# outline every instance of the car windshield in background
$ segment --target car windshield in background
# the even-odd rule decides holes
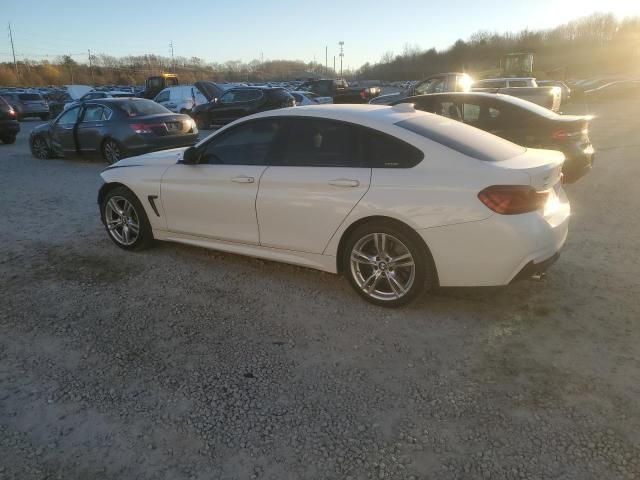
[[[38,94],[19,94],[18,96],[19,100],[24,101],[37,101],[42,100],[42,97]]]
[[[525,148],[481,130],[456,121],[441,118],[435,119],[430,115],[426,115],[396,123],[396,125],[468,156],[479,160],[493,162],[505,160],[522,154],[527,150]]]
[[[130,117],[136,117],[160,114],[172,113],[171,111],[153,101],[141,99],[137,99],[126,102],[118,103],[118,108],[126,113]]]

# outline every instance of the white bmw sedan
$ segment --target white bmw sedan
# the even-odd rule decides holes
[[[403,305],[433,286],[504,286],[519,277],[542,272],[557,256],[567,237],[570,208],[561,184],[562,154],[554,151],[527,149],[475,128],[439,116],[417,111],[409,103],[393,107],[366,105],[324,105],[275,110],[243,118],[210,135],[194,147],[162,151],[118,161],[101,174],[104,181],[98,196],[102,221],[111,240],[122,249],[135,250],[148,246],[154,239],[178,242],[345,274],[356,291],[368,301],[385,306]]]

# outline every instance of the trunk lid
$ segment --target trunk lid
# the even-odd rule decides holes
[[[509,159],[493,163],[497,167],[517,171],[526,174],[530,180],[530,185],[539,191],[550,189],[554,187],[560,182],[563,164],[565,159],[564,153],[558,151],[537,149],[527,149],[525,152]]]

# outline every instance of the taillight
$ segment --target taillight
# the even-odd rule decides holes
[[[151,124],[141,124],[133,123],[135,124],[130,124],[129,126],[135,133],[142,134],[146,134],[153,133]]]
[[[360,97],[364,100],[366,99],[366,93],[364,89],[359,92]]]
[[[479,200],[491,210],[499,214],[506,215],[511,215],[527,213],[543,209],[549,197],[549,191],[536,191],[533,187],[517,185],[513,186],[505,185],[495,185],[483,189],[478,195]]]

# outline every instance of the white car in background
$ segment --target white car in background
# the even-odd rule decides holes
[[[153,100],[173,112],[177,113],[188,114],[195,106],[210,102],[215,101],[222,95],[227,88],[223,85],[207,81],[194,82],[194,85],[185,85],[168,87],[158,93],[158,95]]]
[[[322,104],[332,104],[333,101],[332,97],[323,97],[308,91],[290,91],[289,93],[294,97],[297,106],[302,106]]]
[[[305,266],[333,273],[344,273],[358,293],[373,304],[396,307],[410,301],[430,287],[506,285],[516,278],[541,272],[555,260],[567,237],[570,207],[561,184],[562,152],[527,149],[457,121],[415,110],[410,103],[396,106],[348,105],[312,106],[273,110],[240,119],[210,135],[194,147],[167,150],[122,160],[102,172],[104,183],[98,194],[101,217],[111,240],[122,249],[135,250],[147,246],[154,240],[167,240]]]

